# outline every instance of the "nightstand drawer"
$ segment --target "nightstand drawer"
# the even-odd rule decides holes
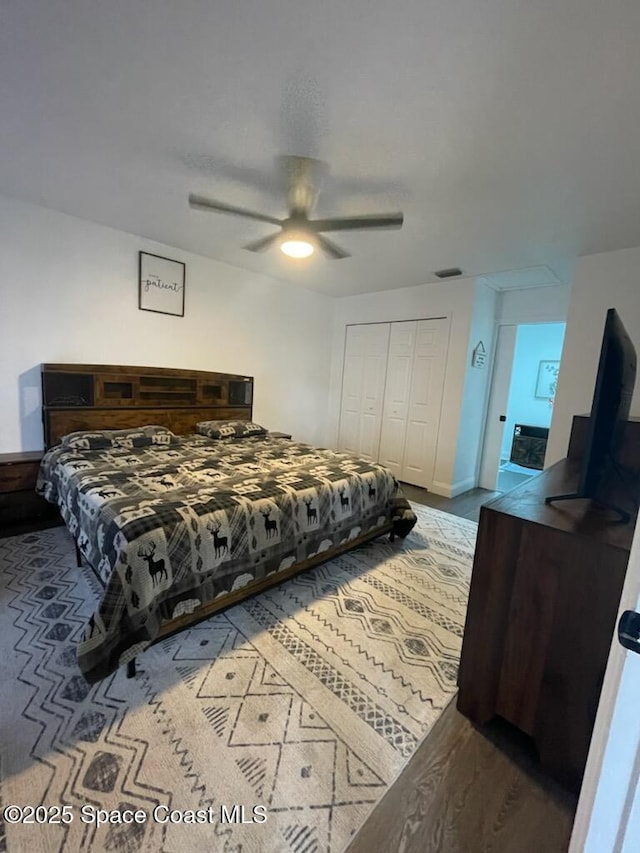
[[[0,493],[5,493],[22,491],[27,490],[34,490],[37,478],[39,467],[39,461],[26,461],[0,465]]]

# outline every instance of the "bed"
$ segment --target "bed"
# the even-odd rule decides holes
[[[189,435],[178,435],[168,427],[175,401],[166,407],[164,423],[148,424],[150,406],[138,406],[132,401],[123,428],[114,405],[96,416],[95,406],[83,414],[78,406],[68,407],[75,430],[56,436],[43,458],[36,490],[58,506],[79,551],[100,580],[104,592],[78,646],[78,663],[87,680],[93,683],[132,661],[151,643],[253,593],[384,533],[406,535],[417,520],[392,474],[382,466],[348,455],[276,437],[251,421],[251,403],[240,420],[217,416],[229,406],[214,407],[214,418],[192,423],[186,415],[187,404],[178,406],[181,422],[188,422]],[[45,406],[55,409],[55,404],[45,392]]]

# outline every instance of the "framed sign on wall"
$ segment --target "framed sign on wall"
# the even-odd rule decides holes
[[[553,399],[555,396],[559,371],[560,362],[556,360],[541,360],[539,365],[535,391],[535,397],[541,399]]]
[[[141,251],[139,251],[139,309],[148,311],[184,317],[185,304],[185,273],[186,267],[184,263]]]

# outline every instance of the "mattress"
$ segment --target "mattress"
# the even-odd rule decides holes
[[[393,522],[395,532],[402,537],[415,525],[416,517],[393,475],[382,466],[342,453],[268,436],[216,441],[200,435],[174,439],[169,446],[121,447],[93,450],[56,446],[43,457],[36,491],[58,505],[71,534],[105,588],[78,646],[78,663],[88,681],[98,681],[137,655],[156,639],[163,625],[270,575],[276,576],[297,564],[355,540]]]

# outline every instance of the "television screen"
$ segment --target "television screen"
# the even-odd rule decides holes
[[[629,415],[636,374],[636,354],[632,343],[615,309],[609,309],[607,313],[591,412],[587,441],[578,490],[586,497],[597,498],[616,458]]]
[[[589,498],[606,506],[602,499],[603,489],[612,469],[616,467],[618,454],[629,413],[635,383],[636,367],[636,351],[615,309],[611,308],[607,311],[594,392],[587,437],[578,485],[575,493],[545,498],[545,503],[580,498]],[[618,507],[610,506],[625,521],[629,520],[629,515]]]

